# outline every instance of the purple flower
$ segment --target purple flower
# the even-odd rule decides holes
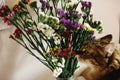
[[[38,0],[41,2],[43,2],[43,0]]]
[[[93,14],[90,14],[91,19],[93,16]]]
[[[60,18],[65,17],[66,17],[66,16],[65,12],[61,9],[58,9],[56,10],[57,12],[60,16]]]
[[[83,1],[81,3],[82,7],[81,10],[88,12],[89,12],[92,5],[92,3],[91,2]]]
[[[98,25],[102,24],[101,23],[101,21],[98,21]]]
[[[88,17],[85,15],[82,16],[84,20],[85,19]]]
[[[46,8],[49,9],[50,7],[50,5],[47,1],[46,3]]]
[[[60,20],[61,25],[62,24],[67,28],[77,28],[78,26],[78,21],[77,20],[73,22],[72,22],[68,19],[63,18],[61,19]]]
[[[71,21],[64,18],[62,18],[61,20],[60,18],[60,23],[62,23],[65,27],[69,27],[67,26],[71,25]]]
[[[50,7],[49,3],[43,0],[40,0],[42,7],[41,5],[41,10],[44,11],[46,10],[44,9],[49,9]]]
[[[94,25],[97,25],[97,21],[94,21]]]
[[[88,6],[91,6],[93,4],[90,2],[88,2]]]
[[[69,17],[71,16],[70,12],[66,12],[65,14],[68,18]]]
[[[50,10],[53,10],[53,8],[54,7],[50,6]]]
[[[66,16],[71,19],[74,18],[75,19],[80,17],[81,15],[82,14],[77,14],[79,13],[75,10],[70,10],[72,11],[66,12]]]
[[[81,30],[84,30],[84,26],[82,25],[79,26]]]
[[[74,21],[72,26],[73,28],[77,28],[78,26],[78,21],[76,21],[78,20]]]
[[[81,2],[82,6],[86,6],[87,1],[86,3],[86,1],[83,1]]]
[[[96,36],[92,36],[92,39],[95,40],[96,38]]]
[[[78,16],[76,17],[81,17],[83,15],[80,13],[76,15]]]
[[[71,15],[77,12],[75,11],[77,10],[72,10],[70,11],[69,12],[70,16]]]

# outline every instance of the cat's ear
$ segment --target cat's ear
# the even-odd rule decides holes
[[[115,50],[116,49],[116,45],[113,43],[108,44],[105,48],[106,53],[107,51],[107,56],[110,57]]]
[[[109,44],[112,40],[112,35],[110,34],[108,35],[107,35],[103,37],[102,37],[99,39],[97,39],[101,42],[99,43],[105,44]]]

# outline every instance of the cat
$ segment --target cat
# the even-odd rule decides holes
[[[115,43],[111,43],[112,39],[112,35],[110,34],[108,35],[107,35],[101,38],[95,40],[87,41],[86,41],[80,49],[81,50],[79,50],[76,52],[77,54],[78,61],[81,61],[87,63],[89,66],[81,73],[81,77],[82,76],[87,80],[120,80],[120,54],[118,50],[116,48],[114,44]]]

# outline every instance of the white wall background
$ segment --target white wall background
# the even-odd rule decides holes
[[[102,21],[104,30],[103,32],[104,33],[100,35],[102,36],[108,34],[112,34],[113,36],[113,41],[117,43],[118,43],[119,39],[118,41],[119,37],[119,26],[120,28],[119,24],[119,20],[120,16],[119,18],[120,14],[120,0],[91,0],[93,3],[93,10],[94,16],[96,19],[100,19]]]
[[[22,47],[17,44],[12,40],[9,39],[10,32],[11,33],[14,31],[13,27],[9,27],[8,29],[0,30],[0,80],[54,80],[54,77],[52,76],[52,72],[49,71],[48,68],[47,68],[38,61],[35,58],[28,54],[27,53]],[[107,34],[112,34],[113,36],[113,41],[116,43],[118,43],[119,35],[119,23],[118,19],[120,15],[120,0],[90,0],[88,1],[92,1],[93,5],[92,12],[94,14],[94,18],[97,20],[101,20],[103,24],[104,28],[104,30],[103,34],[99,35],[96,34],[98,38],[99,37],[103,36]],[[11,6],[17,1],[15,0],[5,0],[7,5]],[[0,26],[5,26],[7,25],[0,24]]]

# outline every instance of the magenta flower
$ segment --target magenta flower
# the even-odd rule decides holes
[[[13,8],[13,10],[15,13],[18,12],[18,11],[21,7],[19,5],[15,5]]]
[[[2,17],[6,16],[11,12],[7,5],[3,5],[0,9],[0,16]]]
[[[11,25],[11,23],[7,17],[7,16],[2,19],[4,22],[5,23],[8,25]]]
[[[13,34],[15,37],[15,38],[19,38],[21,33],[21,30],[18,28],[16,28]]]
[[[62,36],[66,38],[66,39],[70,39],[71,35],[66,31],[62,33]]]
[[[9,24],[7,25],[11,25],[10,18],[16,13],[13,12],[3,18],[4,23]]]
[[[1,17],[4,13],[4,10],[2,9],[0,9],[0,15]]]
[[[63,58],[70,58],[74,56],[75,56],[75,52],[71,50],[73,49],[70,48],[66,48],[62,50],[60,49],[58,50],[57,55],[58,57]]]
[[[10,35],[9,38],[14,38],[13,35]]]
[[[33,30],[31,28],[27,28],[29,29],[25,30],[26,34],[30,34]]]

